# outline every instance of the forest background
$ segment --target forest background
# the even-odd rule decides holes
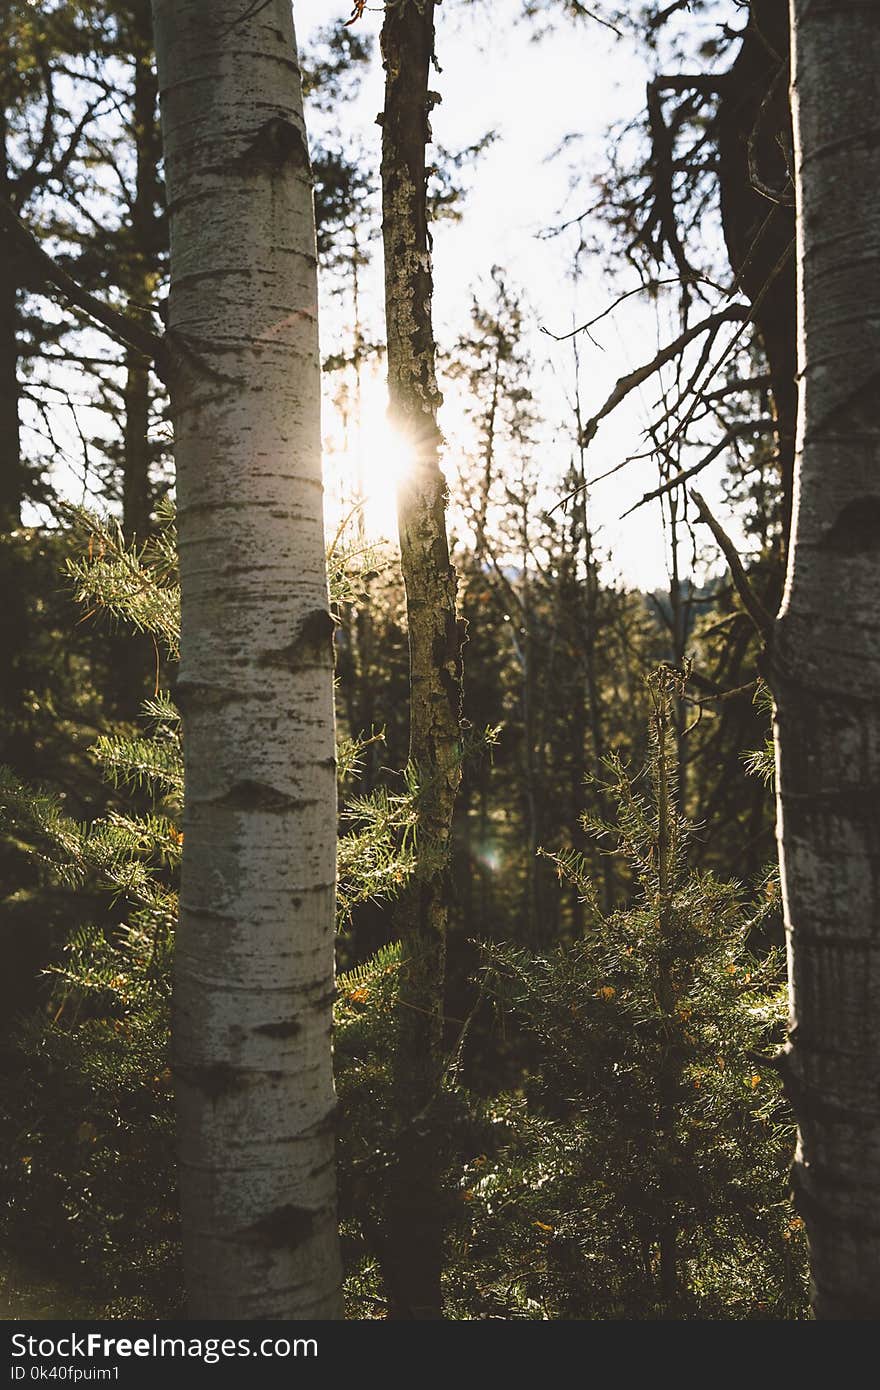
[[[633,14],[534,0],[502,21],[481,4],[442,7],[431,209],[448,516],[463,620],[465,749],[455,813],[443,1039],[443,1103],[430,1122],[443,1158],[432,1180],[449,1317],[804,1316],[806,1305],[803,1227],[787,1193],[794,1129],[771,1058],[785,1023],[766,693],[759,667],[764,622],[781,595],[791,500],[795,327],[783,3],[646,6]],[[4,1237],[12,1256],[6,1297],[106,1311],[112,1316],[174,1312],[181,1302],[167,1011],[183,788],[173,686],[178,641],[172,474],[165,388],[138,346],[99,332],[77,286],[144,327],[161,319],[168,261],[149,6],[7,4],[3,26],[3,199],[52,259],[49,266],[4,212],[2,404],[2,732]],[[397,960],[391,906],[417,858],[415,788],[407,767],[408,680],[404,601],[394,546],[394,488],[409,460],[385,418],[378,135],[381,72],[369,6],[352,25],[306,2],[297,7],[316,183],[331,590],[334,604],[342,808],[337,1079],[343,1110],[340,1192],[350,1316],[383,1316],[396,1300],[385,1220],[390,1164],[383,1130],[406,1129],[390,1060]]]

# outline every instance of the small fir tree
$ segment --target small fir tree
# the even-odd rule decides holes
[[[760,906],[747,911],[740,887],[689,869],[686,854],[692,830],[677,810],[672,700],[682,684],[677,673],[662,669],[651,678],[650,756],[646,771],[634,779],[615,757],[606,764],[618,811],[614,823],[585,822],[607,850],[625,856],[639,885],[631,906],[603,914],[578,852],[552,854],[561,879],[575,884],[590,913],[581,939],[539,957],[502,944],[488,948],[488,984],[505,1011],[525,1029],[538,1053],[520,1096],[492,1109],[500,1141],[466,1168],[461,1193],[472,1219],[459,1250],[460,1299],[493,1315],[609,1318],[802,1316],[805,1306],[803,1228],[790,1203],[785,1178],[795,1134],[768,1051],[784,1035],[784,964],[775,951],[758,960],[747,947],[756,925],[772,905],[775,888],[768,882]]]

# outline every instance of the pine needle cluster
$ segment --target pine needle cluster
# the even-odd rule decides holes
[[[8,769],[0,769],[0,822],[7,836],[19,837],[47,886],[63,886],[92,908],[91,919],[71,930],[58,958],[48,967],[45,1005],[38,1015],[21,1020],[7,1072],[17,1077],[0,1098],[6,1235],[19,1247],[51,1255],[56,1269],[91,1285],[99,1308],[108,1316],[155,1315],[177,1311],[182,1297],[174,1172],[174,1115],[170,1036],[171,969],[182,842],[183,771],[181,718],[163,681],[179,654],[179,598],[173,509],[166,504],[156,534],[142,547],[129,546],[115,523],[78,511],[69,516],[81,553],[66,568],[87,619],[100,614],[151,637],[156,648],[157,692],[144,704],[141,724],[101,736],[90,750],[107,785],[117,791],[120,806],[86,824],[69,817],[61,798],[21,784]],[[367,796],[344,793],[356,784],[364,741],[345,739],[338,748],[342,798],[338,906],[340,927],[360,902],[394,896],[410,873],[414,789],[405,781],[398,793],[382,788]],[[331,558],[332,602],[358,589],[357,568],[373,564],[371,553],[339,536]],[[341,982],[339,1030],[357,1029],[357,987]],[[387,966],[382,955],[370,969],[381,974]]]
[[[584,935],[539,957],[503,944],[486,948],[487,982],[507,1027],[519,1027],[530,1042],[522,1092],[491,1108],[496,1145],[467,1165],[461,1187],[469,1218],[460,1249],[461,1298],[472,1307],[482,1303],[486,1315],[600,1318],[803,1316],[805,1300],[803,1231],[788,1197],[786,1175],[794,1147],[794,1129],[771,1058],[785,1031],[784,968],[778,952],[754,956],[748,946],[772,902],[772,886],[757,904],[747,905],[742,888],[688,868],[687,850],[693,830],[677,810],[674,743],[670,711],[676,676],[663,670],[651,678],[651,743],[648,767],[636,778],[614,757],[606,765],[618,813],[612,823],[585,820],[605,851],[625,857],[639,887],[630,905],[602,914],[582,857],[571,850],[553,856],[561,879],[574,883],[590,910]]]

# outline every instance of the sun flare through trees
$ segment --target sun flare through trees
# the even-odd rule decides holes
[[[119,0],[8,0],[0,13],[0,1307],[6,1320],[301,1325],[472,1321],[521,1322],[875,1319],[880,1278],[876,1217],[880,662],[876,210],[880,6],[827,0],[518,1],[506,15],[474,0]]]

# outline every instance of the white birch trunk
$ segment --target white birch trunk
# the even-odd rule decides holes
[[[169,317],[182,593],[182,659],[177,690],[184,714],[186,789],[181,916],[175,963],[174,1037],[186,1275],[191,1316],[222,1318],[322,1318],[339,1314],[331,1055],[336,809],[332,658],[322,519],[315,242],[311,184],[290,0],[153,0],[171,236],[171,292]]]
[[[786,590],[774,637],[771,672],[777,706],[778,828],[792,995],[792,1041],[783,1069],[800,1126],[794,1185],[810,1238],[815,1310],[820,1317],[880,1317],[880,393],[880,143],[876,129],[880,94],[880,4],[875,0],[792,0],[792,83],[797,189],[800,402],[792,543]]]

